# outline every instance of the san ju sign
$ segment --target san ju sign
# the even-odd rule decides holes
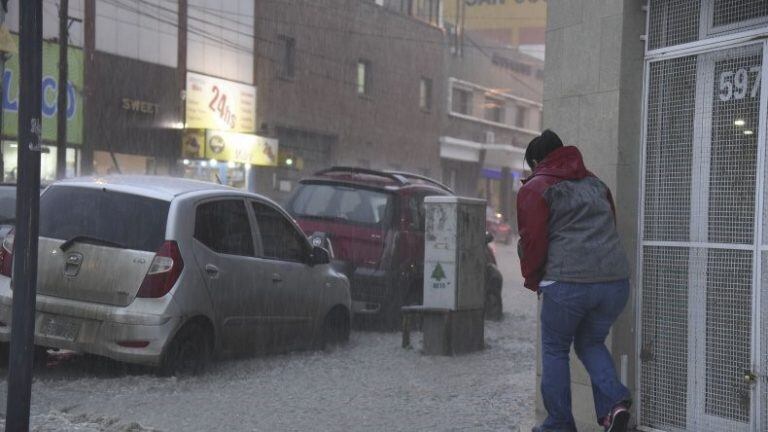
[[[43,42],[43,59],[42,102],[41,106],[42,120],[41,133],[43,141],[52,142],[56,141],[57,121],[57,96],[59,87],[58,76],[58,44]],[[83,53],[81,49],[70,46],[68,50],[68,80],[67,87],[68,101],[66,109],[67,127],[67,142],[71,144],[82,144],[83,107],[82,100],[83,76]],[[3,110],[3,127],[2,134],[7,137],[14,138],[18,136],[19,86],[19,55],[13,55],[6,63],[2,84],[3,96],[2,104]],[[13,42],[18,45],[18,35],[12,35]]]
[[[237,132],[256,132],[256,87],[195,73],[188,73],[186,88],[186,127],[190,129],[204,129],[221,130]]]

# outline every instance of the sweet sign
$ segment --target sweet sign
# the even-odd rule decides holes
[[[194,73],[188,73],[186,88],[186,127],[192,129],[208,129],[241,132],[254,132],[256,128],[256,87]]]

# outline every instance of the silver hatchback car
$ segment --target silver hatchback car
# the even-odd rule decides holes
[[[311,247],[299,227],[279,206],[261,196],[210,183],[163,177],[118,176],[63,181],[50,186],[41,196],[38,286],[35,343],[40,346],[74,350],[123,361],[159,367],[162,372],[173,373],[180,369],[193,372],[200,370],[212,355],[245,352],[285,351],[347,341],[350,329],[350,296],[348,279],[331,268],[326,250]],[[7,342],[10,336],[12,293],[11,281],[13,234],[7,236],[0,251],[0,341]]]

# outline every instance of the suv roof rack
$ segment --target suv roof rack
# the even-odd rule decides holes
[[[401,185],[405,185],[409,183],[406,177],[398,173],[382,171],[364,168],[340,166],[335,166],[330,168],[324,169],[316,172],[315,175],[321,175],[335,172],[340,173],[363,174],[377,176],[387,178],[393,180]]]
[[[452,189],[445,185],[435,180],[425,176],[407,172],[397,171],[386,171],[355,167],[339,166],[336,166],[316,172],[315,175],[321,175],[335,172],[340,173],[363,174],[377,176],[387,178],[395,181],[401,185],[406,185],[411,183],[408,179],[413,179],[420,180],[442,189],[452,194],[454,193]]]
[[[404,177],[409,178],[421,180],[431,184],[447,191],[454,195],[453,190],[444,184],[426,176],[421,175],[407,172],[395,171],[387,171],[387,173]]]

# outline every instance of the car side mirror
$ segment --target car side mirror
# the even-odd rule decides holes
[[[322,265],[330,263],[330,256],[329,252],[325,249],[315,245],[312,249],[310,262],[312,266],[317,265]]]
[[[492,243],[494,241],[494,237],[490,232],[486,232],[486,243]]]

